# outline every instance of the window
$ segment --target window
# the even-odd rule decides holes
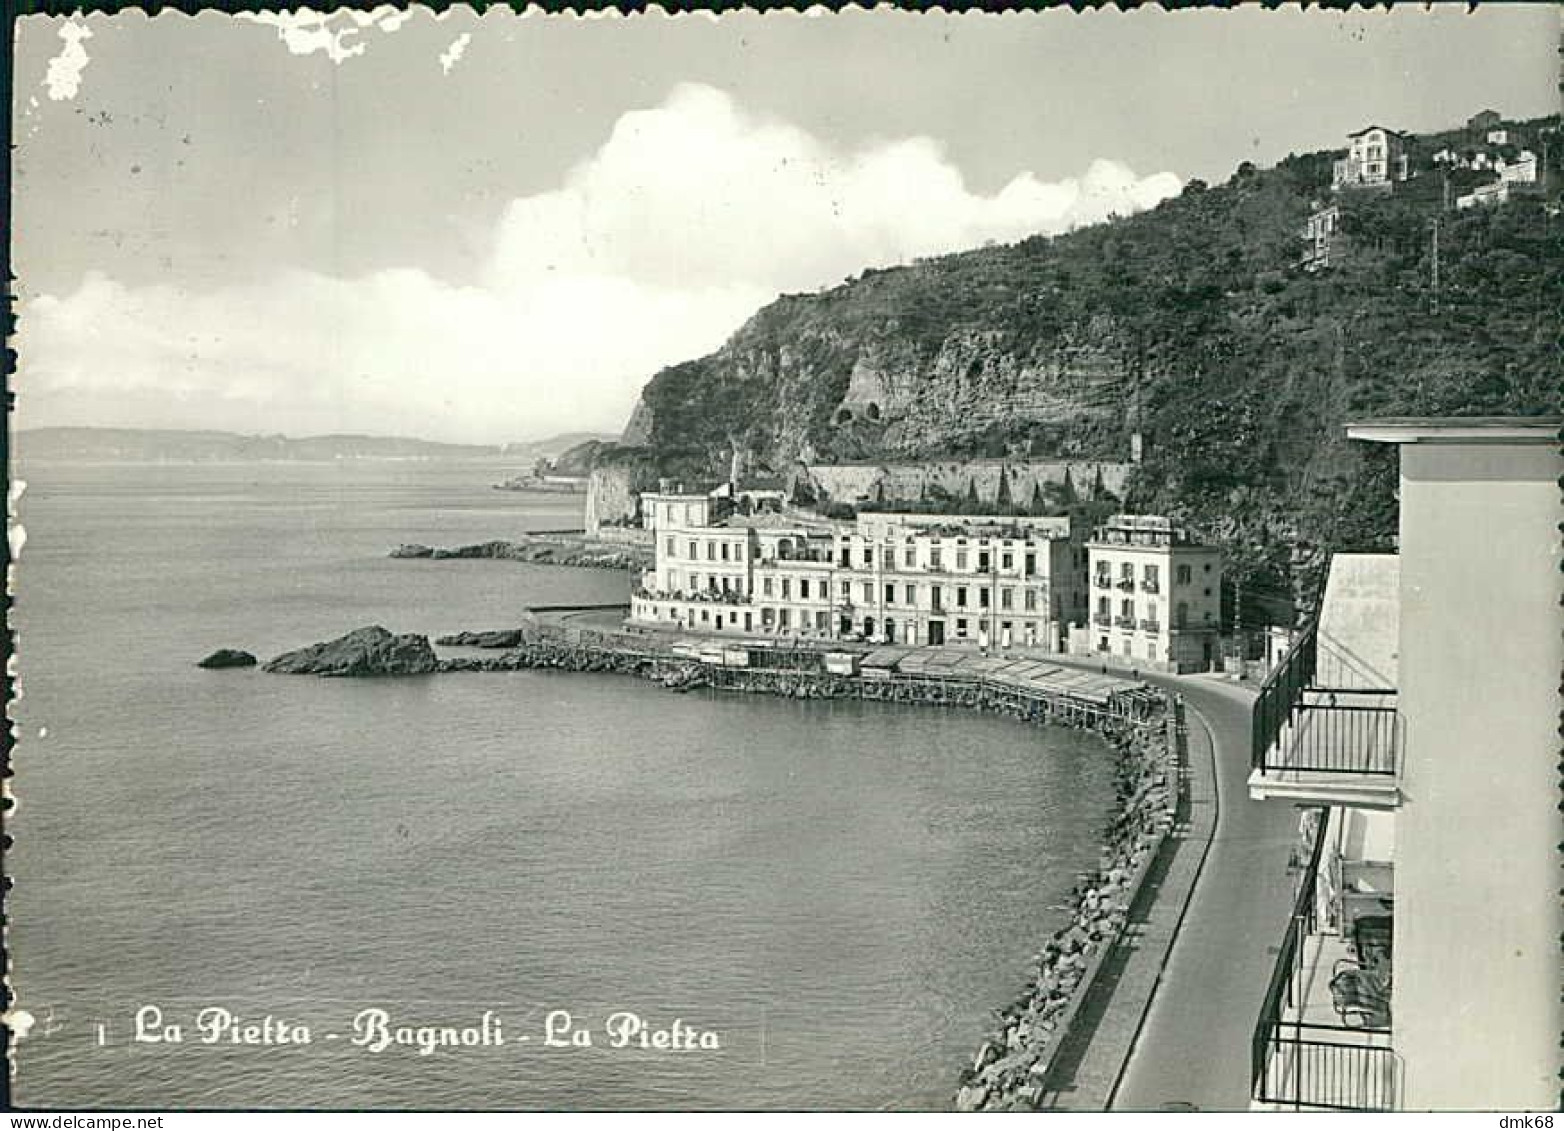
[[[1098,650],[1101,653],[1106,653],[1110,651],[1109,639],[1105,636],[1099,637]]]
[[[968,623],[966,618],[958,618],[956,622],[956,632],[957,636],[966,636]]]
[[[1175,616],[1175,627],[1180,628],[1186,627],[1188,619],[1188,606],[1186,602],[1179,602],[1176,607]]]
[[[874,551],[872,546],[865,546],[863,549],[863,563],[864,567],[872,567],[874,558]]]
[[[1109,598],[1100,596],[1098,604],[1098,613],[1103,616],[1109,616],[1111,608]]]
[[[916,596],[917,590],[915,584],[907,584],[904,588],[904,600],[906,605],[911,606],[916,606]]]
[[[1001,554],[1000,566],[1002,570],[1008,571],[1013,569],[1014,555],[1008,551]]]
[[[1134,574],[1134,564],[1131,562],[1123,562],[1120,571],[1121,580],[1129,582],[1133,582]]]
[[[942,567],[941,554],[941,548],[937,545],[931,547],[929,559],[931,570],[940,570]]]
[[[1024,572],[1028,575],[1036,573],[1036,553],[1025,553],[1024,560]]]
[[[978,588],[979,608],[986,609],[990,607],[990,588],[983,586]]]
[[[967,588],[963,586],[956,587],[956,606],[964,609],[967,605]]]
[[[957,571],[965,571],[968,567],[968,554],[966,550],[957,550],[955,567]]]
[[[831,583],[828,578],[820,582],[820,595],[822,599],[829,600],[831,593]]]
[[[1024,608],[1029,611],[1035,610],[1037,606],[1037,594],[1034,589],[1028,588],[1024,590]]]
[[[1126,599],[1121,602],[1121,616],[1127,619],[1132,619],[1134,614],[1134,605],[1133,600]]]
[[[1192,574],[1191,567],[1186,564],[1177,565],[1176,580],[1179,585],[1186,585],[1190,583],[1192,579]]]
[[[1013,599],[1015,591],[1007,586],[1000,591],[1000,609],[1009,610],[1014,607]]]
[[[693,540],[688,542],[688,560],[697,560],[698,558],[697,543]]]
[[[895,604],[895,585],[887,583],[884,587],[884,598],[886,604]]]
[[[769,597],[773,596],[773,579],[769,576],[765,576],[762,581],[762,590],[764,596]]]
[[[739,561],[743,561],[745,556],[745,545],[741,543],[734,546],[734,558]]]
[[[790,627],[790,611],[786,608],[782,608],[779,612],[779,628],[786,629]]]
[[[671,558],[677,557],[676,544],[676,540],[670,537],[666,539],[666,555]]]
[[[815,623],[816,631],[822,634],[827,633],[829,628],[829,613],[823,610],[817,612],[815,616]]]
[[[894,547],[887,547],[886,552],[886,567],[890,570],[897,570],[897,554]]]
[[[990,554],[987,552],[979,552],[978,557],[978,571],[985,573],[989,571],[990,567]]]
[[[862,599],[865,604],[871,604],[873,600],[872,589],[872,583],[868,582],[862,582]]]
[[[716,560],[716,547],[714,543],[708,541],[705,545],[706,553],[706,557],[708,561],[712,561]]]
[[[1144,568],[1144,580],[1146,589],[1151,592],[1156,592],[1159,585],[1159,566],[1155,564],[1147,564]]]
[[[810,583],[808,579],[801,579],[799,583],[799,595],[801,599],[808,600],[810,596]]]
[[[787,578],[782,578],[780,582],[781,588],[781,598],[786,600],[791,598],[791,579]]]

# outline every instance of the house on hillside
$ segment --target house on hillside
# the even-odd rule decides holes
[[[1501,160],[1496,166],[1502,180],[1510,184],[1535,184],[1538,180],[1538,164],[1536,154],[1529,150],[1522,150],[1516,158],[1506,162]]]
[[[1391,188],[1394,183],[1405,181],[1410,173],[1403,134],[1382,126],[1371,125],[1348,136],[1349,146],[1345,157],[1337,160],[1333,167],[1333,188]]]
[[[1456,198],[1455,205],[1458,210],[1464,210],[1476,207],[1501,204],[1507,201],[1509,197],[1510,182],[1501,178],[1480,184]]]
[[[1469,130],[1479,131],[1490,129],[1499,125],[1503,117],[1496,111],[1492,109],[1485,109],[1469,119],[1466,124]]]
[[[1301,264],[1306,271],[1314,272],[1330,266],[1333,248],[1340,222],[1340,211],[1337,205],[1322,206],[1316,203],[1302,230],[1305,246]]]
[[[1485,134],[1485,140],[1488,144],[1495,145],[1505,145],[1509,144],[1509,134],[1507,130],[1502,128],[1488,130]]]

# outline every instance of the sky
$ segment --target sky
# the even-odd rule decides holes
[[[19,293],[18,423],[305,433],[360,432],[488,444],[624,426],[640,388],[660,367],[709,353],[777,294],[824,289],[867,268],[1087,224],[1156,205],[1192,178],[1224,180],[1238,163],[1342,146],[1345,132],[1371,122],[1414,131],[1451,128],[1486,106],[1518,119],[1557,112],[1559,13],[1554,5],[1390,10],[1059,11],[991,16],[871,12],[578,18],[382,7],[253,15],[26,17],[17,22],[14,101],[13,254]]]

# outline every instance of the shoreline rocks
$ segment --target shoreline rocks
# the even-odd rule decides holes
[[[258,662],[256,657],[249,652],[237,649],[221,648],[197,662],[196,666],[206,669],[226,669],[255,667]]]
[[[449,548],[432,547],[417,543],[399,545],[387,553],[389,557],[399,559],[455,560],[487,559],[588,568],[631,570],[645,568],[651,564],[649,551],[594,543],[587,540],[549,537],[529,537],[522,541],[497,540]]]
[[[379,625],[358,629],[333,640],[284,653],[265,664],[263,671],[281,674],[308,674],[338,677],[392,676],[426,674],[439,670],[439,662],[426,636],[413,634],[395,635]]]
[[[529,638],[529,631],[523,627],[514,629],[483,631],[464,631],[446,634],[436,638],[435,644],[439,646],[453,646],[489,649],[509,649],[525,644]]]

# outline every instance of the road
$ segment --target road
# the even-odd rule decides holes
[[[1246,1110],[1248,1105],[1251,1037],[1291,906],[1293,879],[1287,867],[1297,836],[1298,814],[1293,807],[1275,802],[1252,802],[1248,797],[1251,692],[1212,678],[1150,679],[1179,691],[1193,712],[1189,726],[1208,725],[1214,749],[1218,802],[1214,836],[1160,981],[1111,1101],[1111,1110]]]

